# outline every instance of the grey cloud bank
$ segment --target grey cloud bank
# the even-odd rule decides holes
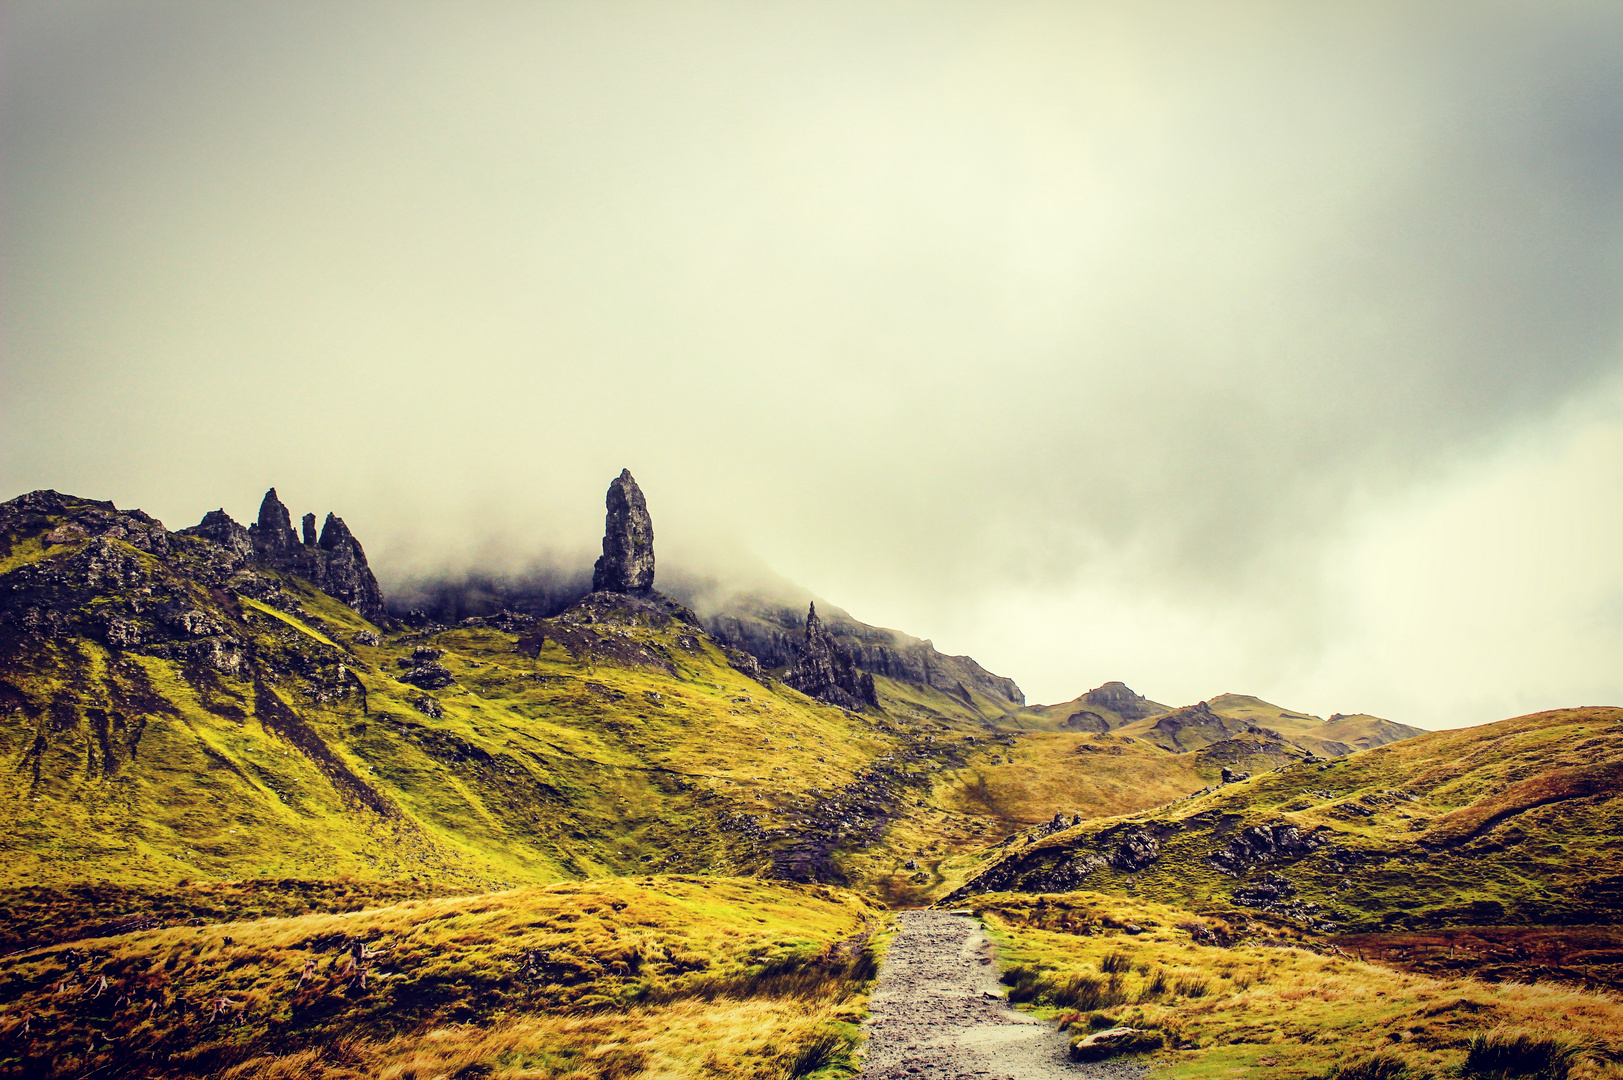
[[[387,581],[444,566],[590,563],[604,482],[629,464],[660,526],[661,558],[726,570],[740,548],[859,616],[937,639],[1054,700],[1117,677],[1163,701],[1246,690],[1324,712],[1366,709],[1425,726],[1484,721],[1524,708],[1620,701],[1623,583],[1617,536],[1623,125],[1623,18],[1605,5],[1324,5],[848,5],[8,5],[3,50],[4,308],[0,476],[9,494],[45,485],[142,506],[176,528],[221,502],[242,519],[267,485],[346,516]]]

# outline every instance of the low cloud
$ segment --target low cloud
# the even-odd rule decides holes
[[[1623,20],[1607,5],[1159,7],[1098,5],[493,7],[472,15],[431,6],[10,6],[3,71],[5,241],[2,478],[13,492],[48,485],[142,506],[177,526],[220,504],[245,517],[272,483],[295,505],[343,513],[398,588],[444,574],[574,573],[599,534],[602,487],[627,465],[646,489],[668,566],[721,577],[751,558],[868,619],[932,637],[1046,691],[1141,671],[1152,695],[1208,670],[1297,693],[1309,675],[1353,691],[1383,679],[1380,647],[1355,679],[1349,662],[1348,585],[1332,567],[1418,491],[1436,496],[1604,398],[1618,374],[1623,157]],[[1464,657],[1438,654],[1438,686],[1494,677]],[[1557,665],[1549,690],[1589,685]]]

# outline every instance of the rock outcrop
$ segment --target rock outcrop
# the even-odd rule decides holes
[[[378,621],[385,616],[384,596],[374,574],[370,569],[362,546],[341,519],[329,511],[325,520],[316,549],[324,570],[321,585],[324,591],[352,607],[369,620]]]
[[[286,559],[287,554],[299,552],[302,546],[292,527],[291,515],[288,509],[279,499],[275,487],[267,491],[262,501],[257,522],[249,526],[248,532],[258,561],[273,565]]]
[[[1215,712],[1205,700],[1193,705],[1178,709],[1161,716],[1144,734],[1144,738],[1176,753],[1181,753],[1200,749],[1213,743],[1243,735],[1261,735],[1271,729],[1263,729],[1245,720],[1234,718]]]
[[[869,705],[877,705],[877,695],[872,674],[860,671],[844,648],[839,644],[822,624],[813,602],[809,607],[803,642],[794,663],[784,677],[786,684],[812,697],[850,709],[860,709]]]
[[[876,675],[932,687],[961,699],[968,690],[991,699],[991,715],[1001,715],[1009,706],[1024,705],[1024,694],[1013,680],[986,671],[970,657],[939,653],[930,641],[885,628],[863,624],[836,607],[822,616],[823,626],[859,670]],[[750,653],[767,669],[794,665],[803,644],[801,607],[790,607],[786,602],[752,594],[734,594],[722,605],[701,606],[706,629],[719,641]]]
[[[254,551],[248,530],[229,516],[222,508],[206,513],[199,525],[178,530],[183,535],[196,536],[219,545],[235,558],[246,560]]]
[[[628,470],[624,470],[610,485],[606,497],[606,521],[601,556],[594,565],[592,590],[642,595],[652,592],[655,572],[654,538],[651,520],[643,494]]]
[[[1154,715],[1165,710],[1157,704],[1150,702],[1142,695],[1136,693],[1123,682],[1111,681],[1089,691],[1081,699],[1084,704],[1103,708],[1114,712],[1125,720],[1130,721]]]
[[[181,534],[209,540],[223,548],[239,564],[254,563],[303,578],[374,622],[385,617],[385,599],[358,540],[339,517],[329,512],[318,539],[313,512],[302,517],[303,540],[293,527],[291,514],[272,487],[262,501],[257,521],[245,529],[222,510],[209,511],[198,525],[180,530]]]

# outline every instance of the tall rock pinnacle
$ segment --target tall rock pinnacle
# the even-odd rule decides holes
[[[593,590],[645,595],[652,590],[655,572],[654,538],[652,525],[643,494],[628,470],[624,470],[610,485],[606,497],[606,521],[601,556],[594,565]]]
[[[782,680],[788,685],[812,697],[850,709],[859,710],[867,705],[877,705],[876,686],[872,675],[858,670],[847,652],[820,620],[812,603],[808,609],[804,641],[796,659]]]
[[[259,512],[258,521],[249,529],[255,550],[264,558],[268,556],[272,558],[281,553],[299,547],[299,540],[292,527],[292,519],[288,509],[279,499],[274,487],[265,493]]]
[[[362,546],[339,517],[329,511],[319,538],[319,546],[325,571],[323,586],[326,592],[349,605],[368,619],[377,622],[385,616],[385,603],[381,589],[367,562]]]
[[[313,513],[302,516],[302,537],[294,530],[290,512],[272,487],[264,496],[257,521],[245,530],[221,510],[210,511],[199,525],[180,531],[216,543],[242,561],[256,563],[303,579],[349,606],[375,623],[386,617],[385,599],[358,540],[339,517],[329,513],[318,538]]]

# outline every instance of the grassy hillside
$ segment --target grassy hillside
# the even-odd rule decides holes
[[[0,751],[13,766],[0,777],[0,846],[9,861],[9,897],[93,880],[127,889],[126,913],[149,909],[179,881],[400,881],[445,893],[658,870],[865,883],[895,902],[923,901],[956,883],[950,861],[1054,812],[1125,813],[1200,785],[1189,765],[1135,751],[1133,781],[1111,754],[1078,754],[1072,736],[1023,748],[1012,768],[986,717],[1001,710],[991,698],[881,677],[881,708],[857,715],[811,700],[775,681],[754,681],[677,605],[595,594],[551,620],[505,617],[419,631],[373,625],[304,581],[260,567],[222,568],[220,547],[102,504],[55,496],[25,511],[6,503],[0,597]],[[986,779],[1011,780],[1007,793],[988,800]]]
[[[5,825],[15,884],[52,884],[99,872],[118,881],[155,883],[190,876],[413,876],[481,887],[646,869],[649,863],[724,872],[754,868],[768,856],[760,832],[796,794],[847,785],[882,749],[863,723],[790,694],[770,694],[732,670],[712,643],[679,622],[634,611],[600,612],[591,627],[558,627],[565,644],[549,640],[534,657],[518,652],[518,636],[478,627],[362,644],[357,635],[375,631],[347,608],[291,580],[281,590],[302,612],[292,615],[249,600],[234,605],[232,628],[252,650],[252,670],[237,673],[107,647],[83,637],[36,646],[15,640],[2,661],[12,705],[0,727],[0,749],[26,766],[6,777]],[[419,664],[422,649],[453,681],[428,691],[399,680]],[[773,746],[807,749],[790,770]]]
[[[1163,1080],[1265,1075],[1293,1080],[1454,1076],[1474,1080],[1511,1076],[1619,1077],[1615,1051],[1623,1042],[1623,1006],[1615,997],[1560,985],[1492,984],[1460,976],[1436,978],[1399,971],[1301,940],[1299,935],[1231,913],[1229,918],[1202,917],[1139,897],[1079,892],[1057,895],[992,894],[975,899],[975,908],[999,943],[1011,1000],[1066,1023],[1075,1038],[1122,1023],[1149,1032],[1158,1048],[1150,1060]]]
[[[1318,765],[1295,764],[1144,813],[1093,821],[1055,833],[1029,832],[994,853],[964,891],[1062,891],[1080,887],[1135,895],[1197,910],[1238,905],[1291,918],[1304,925],[1351,930],[1406,929],[1454,925],[1610,923],[1623,902],[1623,709],[1590,708],[1554,711],[1464,730],[1433,733]]]
[[[342,1078],[430,1076],[697,1075],[764,1078],[803,1073],[850,1056],[863,987],[876,971],[873,945],[881,913],[858,896],[823,886],[794,886],[716,878],[649,877],[566,884],[467,897],[411,900],[357,912],[186,925],[93,938],[0,959],[0,999],[9,1003],[0,1030],[0,1076],[39,1078],[109,1075]]]

